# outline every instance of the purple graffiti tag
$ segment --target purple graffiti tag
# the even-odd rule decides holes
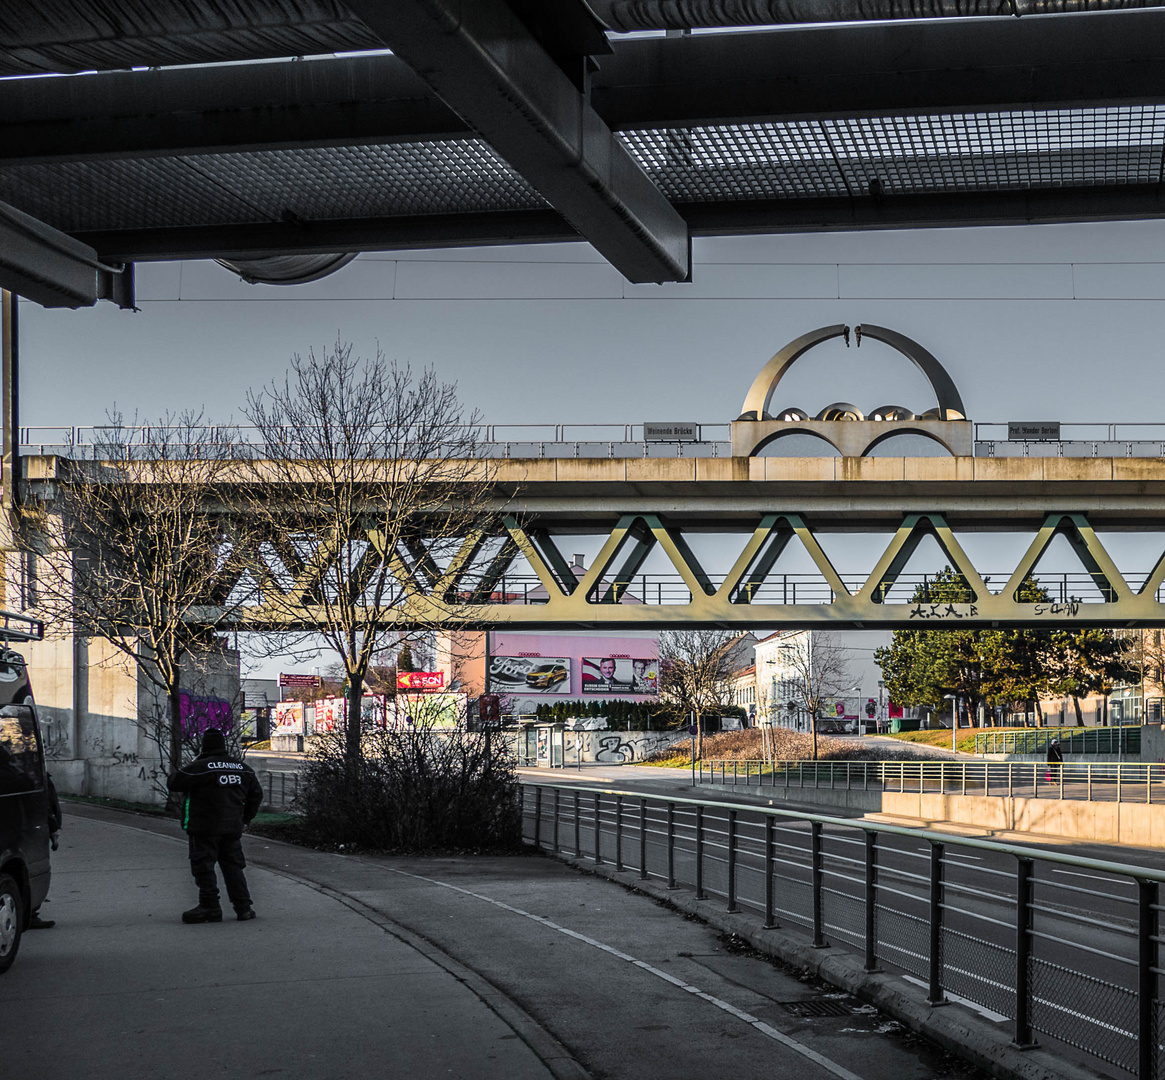
[[[216,728],[225,732],[230,730],[232,725],[231,706],[229,701],[214,697],[194,697],[186,693],[181,693],[179,699],[181,721],[183,736],[190,737],[203,734],[208,728]]]

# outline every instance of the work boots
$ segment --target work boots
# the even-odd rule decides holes
[[[222,922],[224,916],[220,906],[204,906],[201,902],[195,907],[182,913],[182,921],[187,924],[214,923]]]
[[[254,919],[256,915],[255,911],[250,905],[235,907],[237,921],[248,921]]]

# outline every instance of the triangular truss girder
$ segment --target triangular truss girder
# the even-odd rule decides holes
[[[1070,625],[1165,626],[1165,606],[1156,597],[1165,582],[1165,552],[1137,592],[1129,585],[1083,513],[1049,513],[1001,590],[992,592],[941,513],[906,514],[858,588],[846,585],[804,517],[791,513],[765,514],[747,534],[727,574],[716,583],[690,547],[682,526],[654,513],[622,515],[610,530],[590,567],[584,570],[568,562],[550,529],[507,516],[497,537],[478,532],[455,541],[443,569],[426,546],[416,542],[385,551],[380,537],[370,531],[358,571],[365,582],[385,569],[391,584],[376,617],[405,625],[651,628],[682,626],[912,628]],[[272,538],[269,547],[282,564],[277,571],[256,544],[232,553],[221,568],[214,595],[222,596],[247,576],[262,586],[259,604],[241,609],[240,620],[261,627],[319,624],[330,567],[341,557],[343,545],[326,536],[310,544],[303,539]],[[1072,597],[1041,603],[1022,603],[1016,598],[1022,584],[1033,576],[1055,535],[1065,535],[1103,601],[1087,603]],[[949,567],[964,580],[969,595],[964,603],[902,600],[906,585],[891,593],[923,538],[934,537]],[[822,603],[774,602],[764,590],[780,557],[794,543],[805,549],[820,576]],[[651,591],[632,589],[649,554],[662,551],[679,581],[666,599],[653,603]],[[517,590],[513,583],[521,572],[537,587]]]

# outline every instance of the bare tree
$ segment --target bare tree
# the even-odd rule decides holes
[[[343,666],[347,687],[346,754],[354,761],[361,755],[361,699],[371,666],[382,650],[456,620],[457,599],[490,525],[485,505],[491,469],[478,453],[475,437],[478,416],[465,414],[453,385],[440,382],[430,368],[416,375],[409,367],[387,362],[379,351],[371,361],[355,357],[349,344],[339,342],[327,351],[294,357],[286,380],[249,395],[245,412],[261,440],[260,457],[253,463],[250,510],[266,539],[253,560],[263,599],[251,618],[273,628],[314,627]]]
[[[215,633],[233,620],[243,598],[228,567],[235,539],[224,499],[236,442],[232,429],[204,425],[201,414],[186,413],[145,426],[129,425],[115,411],[105,426],[95,429],[92,443],[70,446],[48,500],[27,500],[17,511],[19,565],[8,578],[45,618],[50,630],[70,628],[75,636],[103,639],[144,677],[153,694],[139,695],[137,724],[157,746],[163,775],[180,765],[184,736],[181,700],[185,684],[196,678],[199,665],[216,651]]]
[[[850,687],[852,681],[848,669],[849,650],[844,647],[836,634],[826,631],[804,631],[789,635],[787,644],[781,647],[781,666],[789,702],[808,716],[812,737],[813,759],[818,760],[818,721],[826,701],[837,696]]]
[[[697,729],[697,757],[702,757],[703,745],[702,715],[721,709],[731,701],[731,677],[736,665],[737,644],[741,636],[735,632],[718,630],[669,630],[660,634],[660,699],[672,704],[686,715],[694,715]]]

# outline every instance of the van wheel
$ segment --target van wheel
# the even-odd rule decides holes
[[[0,973],[4,972],[13,964],[20,944],[23,922],[22,898],[16,882],[11,876],[0,874]]]

